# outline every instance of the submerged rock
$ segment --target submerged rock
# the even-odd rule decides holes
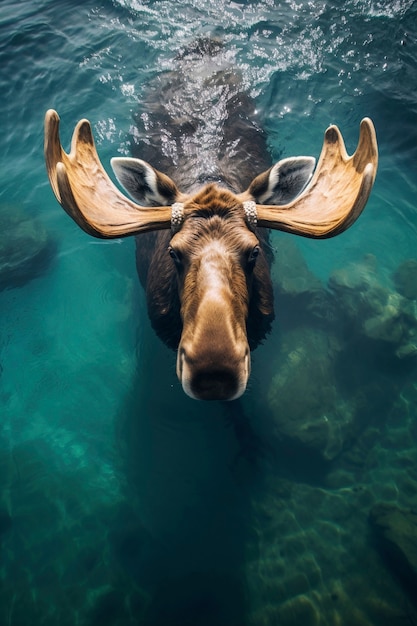
[[[305,296],[308,294],[314,294],[324,288],[321,281],[311,272],[299,250],[293,240],[284,239],[280,242],[275,254],[274,264],[272,269],[274,282],[277,292],[287,296],[294,297]]]
[[[413,293],[414,263],[410,262],[401,265],[394,276],[398,292],[390,285],[385,283],[379,273],[375,257],[367,254],[361,262],[349,264],[345,267],[337,270],[330,276],[329,286],[334,294],[339,317],[343,321],[354,339],[362,337],[373,342],[376,349],[381,349],[387,354],[402,360],[417,356],[417,303],[409,299]]]
[[[308,626],[319,626],[320,622],[320,614],[319,612],[311,600],[306,595],[299,595],[286,601],[276,610],[276,623],[282,626],[295,626],[299,625]]]
[[[329,293],[321,281],[311,272],[298,248],[292,239],[282,238],[275,253],[272,269],[272,277],[274,285],[274,290],[278,304],[277,309],[280,316],[285,316],[286,303],[293,305],[292,314],[297,310],[297,317],[295,321],[299,321],[306,316],[328,320],[333,318],[333,304]]]
[[[370,512],[369,521],[376,534],[377,544],[382,554],[392,571],[402,583],[408,592],[415,594],[417,587],[417,512],[410,510],[403,509],[393,504],[379,503],[374,505]],[[411,598],[415,601],[415,595]]]
[[[355,430],[355,405],[345,399],[336,376],[335,362],[341,347],[335,336],[321,329],[302,327],[285,333],[278,358],[275,365],[276,373],[271,382],[268,394],[268,405],[273,414],[275,435],[280,439],[289,440],[293,445],[305,447],[313,451],[326,460],[332,460],[344,449],[346,442],[352,438]]]
[[[361,332],[364,321],[382,311],[388,296],[388,291],[380,283],[377,277],[376,260],[373,255],[367,255],[359,262],[352,262],[341,268],[336,269],[330,276],[328,283],[331,290],[335,297],[339,317],[345,322],[350,322],[356,332]]]
[[[2,234],[0,242],[0,290],[21,286],[44,272],[54,253],[54,244],[41,223],[37,219],[30,217],[23,211],[4,204],[0,209],[0,230]]]
[[[276,308],[281,335],[276,354],[271,361],[271,378],[265,395],[272,415],[274,433],[279,441],[285,441],[296,448],[305,449],[327,461],[334,459],[345,447],[355,434],[356,407],[353,395],[345,394],[338,378],[338,363],[344,347],[343,333],[339,333],[339,325],[335,313],[335,304],[332,294],[310,270],[295,243],[284,238],[279,245],[273,270],[274,290],[276,294]]]
[[[417,300],[417,259],[409,259],[402,263],[393,274],[393,282],[398,292],[403,296],[409,299]]]
[[[310,272],[295,243],[284,241],[277,253],[278,266],[274,271],[274,285],[280,338],[270,362],[270,373],[263,398],[267,398],[268,407],[272,415],[273,429],[278,440],[300,449],[307,449],[326,461],[332,460],[342,452],[347,450],[378,412],[385,413],[398,392],[401,381],[386,376],[384,366],[392,362],[397,370],[397,359],[403,359],[405,371],[412,370],[417,351],[417,303],[396,292],[388,279],[384,281],[378,269],[375,257],[367,254],[360,262],[353,262],[333,272],[327,288]]]

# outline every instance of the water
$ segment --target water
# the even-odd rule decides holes
[[[393,564],[386,563],[367,519],[377,501],[416,509],[417,377],[415,357],[397,358],[394,353],[413,344],[415,295],[409,293],[407,311],[390,318],[382,301],[398,306],[399,296],[391,276],[404,261],[416,258],[417,5],[413,0],[349,2],[227,2],[223,0],[82,2],[34,0],[15,3],[2,0],[0,7],[0,112],[2,139],[0,197],[3,238],[9,224],[36,218],[30,241],[50,240],[41,259],[20,279],[12,270],[3,273],[8,287],[0,292],[1,321],[0,334],[0,624],[16,625],[266,625],[415,624],[417,611]],[[152,336],[135,270],[133,241],[96,242],[80,231],[57,205],[46,178],[42,153],[44,112],[53,107],[60,113],[62,143],[68,147],[74,123],[85,116],[91,121],[102,161],[107,168],[111,156],[128,154],[132,119],[151,79],[171,67],[177,49],[199,35],[222,37],[228,59],[240,68],[246,89],[255,99],[273,158],[295,154],[319,154],[324,130],[331,122],[340,125],[350,153],[356,145],[359,122],[365,115],[374,119],[381,151],[377,181],[366,210],[354,227],[333,241],[309,241],[275,233],[278,319],[267,343],[255,352],[252,383],[240,406],[227,408],[197,403],[185,398],[174,375],[174,357]],[[281,269],[299,285],[294,298],[282,283]],[[326,284],[337,269],[340,280],[332,279],[338,298],[331,299]],[[352,292],[342,291],[346,281],[354,284]]]

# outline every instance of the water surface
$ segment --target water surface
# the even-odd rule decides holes
[[[324,324],[323,307],[281,297],[273,334],[254,356],[253,379],[241,406],[229,408],[198,403],[185,398],[174,374],[175,357],[153,337],[135,270],[133,240],[99,242],[82,233],[61,210],[48,185],[43,160],[43,117],[49,107],[60,112],[62,144],[68,148],[74,124],[85,116],[91,121],[100,156],[107,170],[110,156],[129,154],[133,120],[151,80],[173,67],[176,51],[200,35],[222,38],[227,61],[239,68],[248,93],[256,99],[259,122],[266,130],[272,159],[301,154],[319,155],[324,129],[333,122],[341,127],[349,153],[355,149],[360,119],[369,115],[376,125],[381,160],[374,190],[361,220],[339,238],[325,241],[302,240],[274,232],[277,291],[281,294],[279,268],[297,267],[307,282],[320,281],[327,294],[329,277],[342,268],[351,277],[370,277],[373,293],[386,289],[395,305],[399,295],[391,276],[404,261],[417,260],[417,4],[411,0],[310,2],[167,0],[87,2],[31,0],[15,3],[3,0],[0,13],[0,112],[2,139],[0,178],[1,224],[35,219],[36,232],[50,241],[41,260],[20,279],[6,270],[7,287],[0,292],[0,551],[0,623],[11,625],[252,625],[405,624],[417,621],[413,599],[383,559],[368,521],[371,508],[380,501],[407,509],[416,509],[417,370],[415,358],[395,359],[391,329],[382,344],[359,340],[358,324],[342,322],[337,305]],[[329,447],[299,446],[282,424],[284,411],[291,422],[327,419]],[[354,319],[361,319],[366,290],[354,283]],[[319,385],[322,389],[313,415],[299,399],[314,396]],[[355,410],[355,436],[347,437],[343,429]],[[411,293],[408,322],[411,327],[417,299]],[[294,364],[298,357],[306,362],[305,370]],[[327,414],[329,398],[337,415]]]

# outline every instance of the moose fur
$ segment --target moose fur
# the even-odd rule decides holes
[[[347,154],[339,129],[332,125],[326,130],[321,155],[314,175],[315,158],[295,157],[284,159],[271,167],[265,137],[258,124],[254,104],[243,87],[241,78],[229,63],[227,53],[217,41],[202,39],[181,52],[175,60],[175,67],[147,87],[148,93],[132,133],[132,157],[113,158],[111,164],[118,180],[136,202],[131,201],[117,189],[100,163],[89,122],[81,119],[74,130],[70,155],[63,150],[59,136],[59,117],[53,109],[47,112],[45,120],[45,158],[50,183],[60,204],[82,229],[91,235],[104,238],[136,235],[136,255],[139,277],[146,291],[149,315],[155,331],[166,344],[177,351],[177,374],[185,392],[193,398],[209,400],[229,400],[237,398],[244,392],[250,373],[250,352],[262,341],[269,330],[274,316],[270,267],[272,259],[268,227],[308,237],[321,238],[335,236],[350,227],[361,213],[368,199],[376,174],[378,155],[375,131],[371,120],[364,118],[361,123],[358,146],[352,157]]]
[[[197,42],[177,56],[175,69],[159,78],[147,88],[148,94],[142,106],[145,113],[135,115],[135,131],[131,138],[131,150],[133,155],[148,162],[171,177],[178,188],[187,192],[202,189],[194,200],[198,210],[192,225],[189,254],[195,254],[202,246],[202,241],[216,229],[229,248],[238,249],[247,229],[236,206],[235,194],[248,187],[256,175],[270,169],[271,165],[265,134],[258,124],[254,102],[243,88],[241,78],[235,70],[227,66],[221,45],[217,41],[204,39]],[[177,351],[183,330],[181,300],[178,288],[177,268],[167,252],[172,235],[165,231],[160,231],[136,236],[136,258],[138,275],[146,292],[149,318],[156,333],[167,346]],[[274,317],[274,307],[270,268],[273,256],[268,229],[257,229],[256,236],[259,242],[259,256],[246,273],[246,284],[234,286],[236,300],[249,289],[248,309],[245,313],[247,339],[250,350],[255,349],[267,335]],[[135,200],[149,204],[150,189],[146,181],[146,171],[124,172],[117,168],[117,158],[113,164],[116,175]],[[276,196],[284,194],[291,199],[301,190],[309,179],[314,162],[312,159],[302,165],[294,190],[276,186]],[[257,195],[266,194],[270,180],[265,176],[257,182]],[[170,195],[169,186],[160,192]],[[269,199],[275,201],[272,191]]]

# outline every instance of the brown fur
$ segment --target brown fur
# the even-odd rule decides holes
[[[139,133],[132,140],[132,154],[153,164],[156,168],[166,172],[183,191],[197,190],[193,199],[195,211],[186,221],[180,233],[183,246],[188,245],[188,254],[195,266],[202,243],[202,238],[221,237],[225,241],[239,273],[239,282],[232,276],[234,298],[245,300],[247,338],[251,351],[266,337],[274,317],[272,287],[269,269],[273,257],[269,241],[269,230],[257,229],[256,235],[261,251],[251,274],[242,279],[242,243],[249,231],[234,195],[247,187],[256,174],[270,167],[271,163],[264,134],[257,123],[253,101],[243,89],[238,74],[228,66],[222,70],[222,45],[211,40],[201,40],[178,55],[177,70],[159,78],[149,88],[143,107],[146,123],[140,113],[135,118]],[[138,274],[147,294],[148,312],[153,327],[160,338],[172,349],[177,350],[183,327],[181,312],[181,293],[176,269],[168,253],[171,233],[162,231],[138,236],[136,240]],[[215,100],[220,90],[225,101],[225,109],[219,125],[215,156],[216,172],[208,175],[204,168],[205,146],[197,146],[195,153],[189,150],[189,140],[204,130],[206,122],[213,114],[216,104],[207,94]],[[194,76],[190,69],[191,61],[201,62],[206,57],[215,58],[220,70],[206,78],[203,90],[193,89]],[[180,120],[173,118],[171,104],[179,99],[185,109],[192,113]],[[161,136],[168,137],[173,147],[169,153],[161,142]],[[188,278],[184,296],[193,291],[192,272]],[[207,179],[215,179],[217,184],[200,185]],[[177,162],[171,157],[174,152]]]
[[[149,314],[155,330],[167,345],[177,350],[177,373],[185,392],[195,399],[236,399],[244,392],[250,372],[250,352],[263,339],[273,318],[272,286],[269,270],[271,258],[267,233],[261,229],[253,232],[256,224],[315,238],[331,237],[347,229],[359,216],[365,205],[374,181],[378,157],[375,131],[369,118],[362,120],[358,148],[352,157],[347,154],[340,131],[333,125],[326,131],[318,168],[304,192],[316,162],[312,157],[287,158],[270,168],[264,136],[254,120],[255,110],[219,45],[205,40],[178,55],[178,69],[161,78],[153,108],[147,101],[146,113],[137,118],[143,123],[134,136],[134,155],[143,159],[113,158],[112,165],[119,181],[140,204],[132,203],[113,185],[99,161],[89,122],[81,119],[74,130],[70,155],[63,152],[59,137],[59,116],[52,109],[45,115],[45,155],[50,182],[60,203],[82,229],[91,235],[107,238],[141,233],[137,240],[137,263],[140,279],[147,292]],[[97,187],[102,191],[102,200],[98,201]],[[159,232],[172,226],[173,233]]]
[[[149,317],[156,334],[171,348],[176,350],[180,341],[183,325],[181,317],[181,303],[177,272],[168,252],[171,234],[166,231],[142,235],[136,238],[138,273],[142,284],[146,291]],[[212,238],[222,237],[235,259],[235,267],[242,268],[241,259],[245,235],[249,232],[242,214],[232,204],[225,202],[226,197],[234,196],[225,190],[221,191],[218,199],[214,186],[210,185],[200,193],[198,199],[203,201],[201,207],[186,222],[177,237],[181,239],[183,247],[188,247],[188,255],[193,261],[193,268],[198,261],[203,241]],[[249,276],[245,276],[245,285],[241,279],[242,273],[241,268],[239,284],[232,277],[231,281],[236,298],[247,300],[246,326],[248,343],[251,350],[256,348],[269,331],[274,317],[272,284],[269,269],[272,259],[272,252],[267,231],[260,229],[255,233],[261,249],[253,270]],[[185,298],[189,292],[194,294],[192,272],[187,279]]]
[[[157,81],[157,85],[144,105],[145,115],[136,117],[140,140],[132,139],[132,154],[151,163],[154,167],[167,173],[185,195],[187,217],[179,232],[173,236],[165,231],[137,236],[136,241],[138,275],[146,291],[149,316],[154,330],[166,345],[177,351],[177,372],[186,392],[202,399],[230,399],[243,391],[250,369],[249,350],[253,350],[267,335],[274,317],[270,266],[272,259],[268,230],[262,229],[252,232],[247,226],[241,200],[235,195],[245,190],[256,175],[271,166],[264,135],[254,120],[254,103],[244,91],[236,73],[229,68],[218,70],[193,89],[193,80],[199,81],[190,70],[190,56],[185,53],[178,58],[178,69]],[[192,50],[192,57],[204,67],[209,66],[214,55],[221,55],[221,47],[197,46]],[[169,253],[169,245],[181,256],[181,266],[177,268]],[[256,245],[261,248],[256,263],[248,262]],[[210,262],[217,287],[210,291]],[[210,134],[213,113],[216,120],[216,138]],[[172,113],[179,101],[178,115],[188,110],[188,116],[176,117]],[[201,144],[200,137],[208,137],[207,145]],[[177,201],[167,194],[167,202]],[[215,58],[219,68],[223,59]],[[161,142],[161,135],[169,141]],[[152,102],[153,92],[158,97]]]

